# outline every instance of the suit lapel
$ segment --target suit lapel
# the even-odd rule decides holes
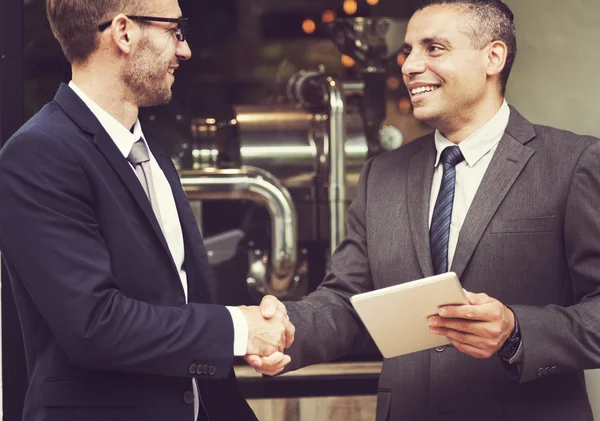
[[[436,154],[433,135],[429,139],[424,142],[420,150],[410,159],[409,164],[407,182],[407,202],[410,228],[419,263],[424,277],[433,275],[433,270],[431,258],[429,238],[429,213],[431,186],[434,170],[435,156]]]
[[[451,270],[461,276],[473,254],[487,227],[512,186],[534,153],[533,149],[524,145],[535,136],[533,125],[511,108],[511,117],[505,133],[500,142],[469,209],[460,232]]]
[[[138,178],[137,178],[130,165],[105,131],[101,131],[94,137],[94,142],[97,147],[109,162],[130,192],[150,224],[156,236],[168,255],[173,267],[176,270],[166,239],[162,231],[146,194]]]
[[[178,213],[184,241],[185,257],[184,263],[187,276],[188,292],[189,301],[198,302],[207,302],[212,303],[213,301],[208,285],[211,275],[206,250],[194,215],[186,195],[182,188],[179,176],[163,148],[154,141],[146,136],[148,143],[153,154],[164,173],[170,185],[173,195]]]
[[[168,245],[147,197],[141,184],[132,169],[130,165],[121,153],[114,142],[85,104],[67,85],[62,84],[56,96],[55,100],[60,107],[85,131],[89,133],[93,136],[93,143],[104,156],[118,175],[133,197],[151,226],[153,231],[167,254],[173,268],[177,271],[170,252]]]

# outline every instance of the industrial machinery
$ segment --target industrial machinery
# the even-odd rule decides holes
[[[402,145],[402,134],[398,128],[382,125],[386,115],[386,62],[398,54],[404,39],[406,21],[389,18],[347,18],[328,23],[328,30],[339,49],[356,61],[360,76],[359,80],[343,81],[323,71],[301,71],[290,78],[284,89],[285,102],[274,105],[235,106],[235,118],[224,121],[208,118],[194,120],[192,124],[192,142],[172,156],[180,171],[182,184],[194,206],[201,227],[204,231],[209,257],[215,273],[213,289],[218,302],[230,305],[257,303],[263,294],[272,294],[284,299],[299,299],[317,286],[322,280],[329,263],[329,256],[344,237],[347,208],[354,196],[361,168],[369,157]]]

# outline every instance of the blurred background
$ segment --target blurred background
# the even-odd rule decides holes
[[[194,57],[179,68],[171,104],[141,111],[143,127],[161,139],[179,170],[207,243],[214,274],[213,292],[220,303],[234,305],[256,303],[264,293],[274,293],[284,299],[299,299],[319,285],[327,269],[329,256],[342,237],[346,207],[353,197],[359,172],[366,158],[401,146],[432,130],[414,119],[401,74],[403,56],[398,54],[407,21],[421,0],[179,0],[184,14],[191,21],[186,33]],[[531,121],[599,137],[600,57],[596,52],[600,37],[600,2],[596,0],[504,0],[515,13],[519,51],[507,91],[507,100]],[[243,391],[261,420],[373,420],[381,357],[372,344],[341,360],[309,369],[267,383],[241,364],[236,368]],[[0,5],[0,81],[0,140],[5,142],[15,129],[52,99],[60,82],[70,81],[70,68],[49,29],[43,0],[1,0]],[[7,277],[2,275],[3,420],[19,420],[25,381],[22,347]],[[588,373],[589,394],[600,420],[600,374]]]

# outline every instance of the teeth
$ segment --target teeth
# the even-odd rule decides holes
[[[175,70],[176,69],[172,68],[167,71],[171,74],[174,74]]]
[[[433,85],[429,86],[425,86],[413,89],[411,92],[414,95],[426,92],[430,92],[438,89],[440,87],[438,86]]]

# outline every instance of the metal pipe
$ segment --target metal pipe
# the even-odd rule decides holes
[[[329,152],[330,164],[329,187],[330,227],[330,243],[331,253],[333,253],[345,235],[346,211],[346,181],[345,152],[346,130],[344,122],[344,113],[345,109],[344,94],[341,83],[333,78],[327,77],[327,88],[329,100],[330,113],[329,124]]]
[[[365,81],[346,81],[342,82],[342,88],[345,96],[348,97],[352,95],[363,95],[365,88]]]
[[[288,191],[277,179],[267,172],[257,168],[244,166],[238,169],[224,169],[208,168],[201,170],[180,171],[181,182],[190,200],[247,200],[266,206],[271,219],[271,239],[270,266],[262,279],[257,279],[256,287],[278,297],[283,296],[289,291],[292,286],[297,259],[297,226],[295,206]]]

